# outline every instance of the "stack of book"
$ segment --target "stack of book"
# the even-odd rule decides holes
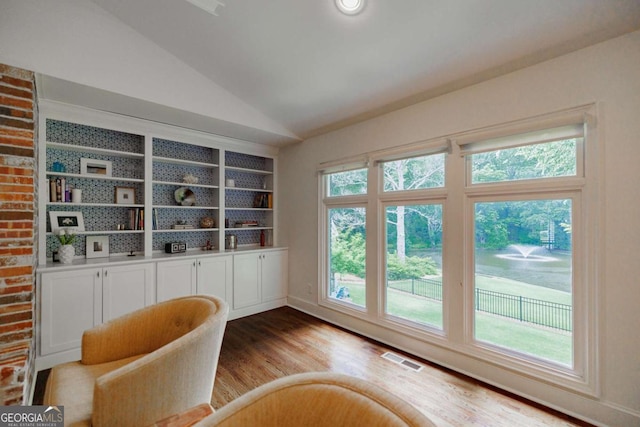
[[[144,208],[136,208],[134,209],[129,209],[129,217],[128,230],[144,230]]]
[[[55,178],[47,179],[48,198],[50,202],[71,202],[71,188],[64,177]]]
[[[273,206],[273,197],[272,193],[260,193],[255,195],[253,206],[255,208],[266,208],[271,209]]]
[[[170,227],[173,229],[178,230],[193,229],[194,227],[194,226],[186,224],[174,224]]]

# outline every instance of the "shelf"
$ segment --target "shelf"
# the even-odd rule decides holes
[[[259,230],[273,230],[273,227],[266,226],[264,227],[256,226],[258,227],[233,227],[227,228],[226,227],[225,232],[236,231],[241,230],[239,231]]]
[[[201,162],[185,160],[180,159],[160,157],[154,156],[152,161],[157,162],[175,164],[182,165],[195,166],[209,168],[216,168],[220,166],[217,164]]]
[[[215,189],[220,187],[216,185],[200,184],[192,184],[181,182],[158,181],[153,181],[154,186],[155,185],[165,185],[183,187],[206,188]]]
[[[188,209],[197,210],[218,210],[219,208],[220,207],[202,206],[190,206],[170,205],[154,205],[153,208],[156,209],[175,209],[190,210]]]
[[[83,203],[61,202],[47,202],[47,206],[72,206],[70,207],[76,206],[83,207],[81,206],[90,207],[105,207],[126,208],[144,208],[144,204],[126,204],[104,203]]]
[[[94,235],[115,234],[123,234],[140,233],[144,233],[145,230],[101,230],[97,231],[77,231],[73,233],[76,235]],[[49,236],[57,236],[51,232],[47,232],[46,235]]]
[[[107,149],[96,148],[92,147],[58,143],[46,141],[47,148],[68,151],[80,152],[97,154],[106,155],[117,157],[136,158],[143,159],[146,155],[139,153],[127,152],[115,150]]]
[[[243,207],[226,207],[225,209],[228,211],[271,211],[274,209],[272,208],[263,208]]]
[[[219,231],[219,228],[192,228],[190,229],[168,229],[152,230],[153,233],[175,233],[196,232],[200,232]]]
[[[273,190],[263,189],[250,188],[232,187],[225,187],[225,190],[230,191],[239,191],[256,192],[269,193],[273,193]]]
[[[273,175],[273,171],[260,170],[256,169],[251,169],[239,167],[227,166],[224,168],[228,171],[234,171],[244,173],[256,174],[265,175]]]
[[[74,178],[85,179],[95,179],[109,181],[117,181],[137,183],[143,183],[144,179],[133,178],[117,177],[113,177],[96,174],[86,175],[88,174],[77,174],[73,173],[59,172],[47,171],[46,174],[48,176],[53,176]]]

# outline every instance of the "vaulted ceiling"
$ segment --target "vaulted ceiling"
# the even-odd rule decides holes
[[[410,104],[590,45],[640,28],[640,3],[636,0],[368,0],[362,13],[352,16],[340,14],[333,0],[298,1],[294,0],[200,0],[210,4],[215,14],[208,13],[185,0],[91,0],[219,85],[303,138]]]

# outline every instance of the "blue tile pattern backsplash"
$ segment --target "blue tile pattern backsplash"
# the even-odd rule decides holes
[[[190,174],[198,178],[198,185],[218,185],[218,178],[219,168],[208,168],[193,166],[167,163],[163,162],[155,161],[153,171],[153,181],[172,182],[184,182],[183,177],[188,174]]]
[[[225,165],[228,166],[235,167],[273,172],[273,168],[268,164],[270,163],[267,158],[256,156],[240,153],[236,153],[227,151],[225,155]]]
[[[173,141],[157,138],[153,138],[153,155],[160,157],[177,159],[212,164],[219,165],[219,151],[216,149]]]
[[[46,121],[46,141],[64,144],[68,144],[135,153],[144,154],[144,136],[79,124],[56,120],[48,119]]]

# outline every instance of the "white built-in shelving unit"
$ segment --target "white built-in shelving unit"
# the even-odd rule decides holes
[[[85,235],[109,235],[111,255],[137,254],[152,257],[163,253],[165,244],[176,241],[185,242],[189,250],[199,250],[208,245],[217,250],[224,250],[226,235],[236,235],[240,247],[259,247],[262,235],[265,243],[274,246],[276,241],[275,195],[276,151],[272,148],[237,140],[43,100],[40,104],[40,192],[39,196],[40,224],[40,265],[48,263],[59,244],[51,231],[49,212],[81,212],[85,227],[74,244],[79,259],[85,254]],[[50,180],[63,179],[70,188],[82,189],[82,202],[50,201]],[[80,168],[81,158],[112,164],[111,175],[89,174]],[[179,187],[186,187],[195,193],[196,203],[192,206],[183,206],[175,201],[174,194]],[[116,203],[115,188],[133,189],[136,198],[129,203]],[[186,183],[183,178],[189,174],[199,179],[197,183]],[[213,219],[213,227],[203,227],[203,218]],[[135,226],[131,227],[131,216],[136,212],[139,219]]]

